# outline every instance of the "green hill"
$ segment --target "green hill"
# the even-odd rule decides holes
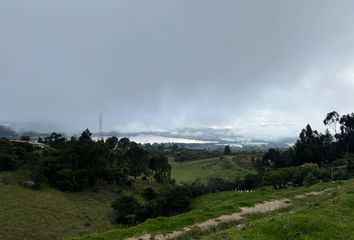
[[[98,232],[108,230],[114,227],[108,220],[112,211],[110,206],[113,199],[112,193],[102,191],[93,193],[88,192],[78,193],[64,193],[44,186],[41,190],[35,191],[25,188],[20,185],[26,178],[26,173],[14,172],[0,172],[0,240],[14,240],[33,239],[40,240],[69,238],[74,236],[78,236],[94,232]]]
[[[354,180],[342,182],[334,182],[323,184],[317,184],[311,187],[304,187],[291,189],[275,190],[268,188],[259,189],[253,192],[221,192],[202,196],[193,200],[191,211],[183,214],[171,217],[161,217],[150,219],[145,222],[134,227],[128,228],[115,229],[104,233],[90,235],[79,239],[92,240],[117,240],[135,236],[138,240],[144,233],[147,240],[158,234],[167,234],[179,229],[183,232],[189,226],[188,232],[178,235],[178,239],[284,239],[353,239],[354,233]],[[262,213],[256,213],[245,215],[243,219],[211,227],[203,231],[192,225],[225,215],[240,212],[241,207],[248,207],[267,200],[285,198],[288,203],[287,207],[272,212]],[[238,230],[237,226],[241,222],[243,222],[242,230]]]
[[[255,215],[246,220],[240,231],[234,224],[221,228],[212,230],[208,233],[199,232],[192,238],[196,239],[211,240],[232,239],[236,240],[247,239],[279,240],[288,239],[318,240],[322,239],[335,240],[347,240],[354,239],[354,181],[350,180],[342,185],[340,185],[324,194],[317,196],[308,196],[302,199],[294,199],[294,205],[289,210],[281,212],[277,214]],[[184,239],[191,239],[191,236],[184,236]]]
[[[204,181],[208,178],[213,177],[220,177],[225,179],[232,180],[237,176],[241,177],[247,174],[251,173],[255,173],[250,166],[250,155],[241,155],[239,156],[228,156],[204,159],[200,160],[196,160],[177,162],[172,163],[172,176],[176,181],[177,183],[194,181],[198,179]]]
[[[177,239],[307,239],[353,239],[354,233],[354,180],[321,183],[310,187],[276,190],[269,187],[258,189],[252,192],[220,192],[202,196],[192,200],[191,211],[171,217],[157,217],[131,228],[120,228],[111,224],[108,220],[112,211],[110,205],[115,196],[112,192],[107,191],[75,193],[64,193],[44,186],[41,190],[35,191],[23,187],[19,184],[26,178],[25,173],[17,172],[1,172],[0,177],[0,239],[4,240],[31,239],[67,239],[74,238],[86,240],[117,240],[145,234],[155,235],[171,233],[189,226],[191,230],[177,236]],[[289,206],[271,212],[246,215],[241,219],[224,223],[220,222],[215,226],[211,226],[202,230],[197,227],[191,227],[219,217],[243,211],[241,207],[248,207],[252,208],[255,204],[285,198],[289,200]]]

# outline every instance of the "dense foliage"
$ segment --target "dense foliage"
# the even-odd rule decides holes
[[[261,175],[263,175],[266,183],[273,184],[275,188],[284,187],[288,184],[299,185],[310,185],[319,180],[328,180],[347,179],[354,176],[353,166],[354,160],[354,113],[341,116],[336,112],[329,112],[323,122],[328,127],[332,130],[333,135],[328,128],[324,133],[313,130],[309,124],[302,130],[297,141],[294,146],[286,150],[270,149],[264,154],[263,158],[254,163]]]
[[[149,177],[151,174],[158,183],[168,183],[170,180],[170,172],[171,168],[166,157],[149,153],[140,145],[125,138],[119,140],[114,137],[110,138],[105,141],[92,141],[90,130],[86,129],[79,138],[72,137],[69,141],[62,135],[57,133],[53,133],[41,141],[48,146],[42,149],[37,148],[26,142],[12,142],[6,139],[0,139],[0,170],[5,171],[10,171],[21,167],[31,169],[33,176],[33,180],[38,183],[43,182],[48,183],[54,187],[64,191],[79,191],[104,184],[114,184],[120,186],[129,186],[130,183],[129,176],[135,177],[142,176]]]
[[[243,179],[237,178],[233,181],[228,181],[221,178],[210,178],[206,184],[202,183],[198,181],[190,183],[185,183],[181,185],[168,184],[163,186],[163,187],[158,193],[151,188],[146,188],[142,194],[145,200],[145,203],[141,203],[135,198],[131,196],[122,196],[115,201],[112,206],[116,212],[116,221],[121,224],[128,226],[132,226],[144,221],[148,218],[160,216],[171,216],[179,214],[189,210],[189,204],[192,199],[205,194],[223,191],[228,191],[237,189],[240,190],[248,190],[260,186],[261,182],[261,178],[257,175],[253,174],[249,174]]]

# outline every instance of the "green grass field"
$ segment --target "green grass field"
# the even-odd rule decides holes
[[[354,181],[351,179],[331,193],[320,196],[310,197],[300,200],[295,200],[294,206],[288,211],[283,211],[277,214],[257,215],[251,217],[246,220],[244,230],[237,230],[234,224],[228,226],[224,229],[216,229],[208,233],[200,233],[193,236],[193,239],[213,240],[230,239],[239,240],[244,239],[280,240],[287,239],[316,240],[325,239],[332,240],[349,240],[354,239]],[[185,236],[181,239],[191,239],[192,235]]]
[[[233,192],[222,192],[206,195],[193,200],[190,212],[171,217],[159,217],[154,219],[150,219],[134,227],[128,228],[115,229],[104,233],[89,235],[79,239],[86,240],[109,240],[113,239],[117,240],[146,233],[154,234],[170,232],[174,230],[226,214],[235,213],[241,206],[252,206],[257,203],[267,200],[286,197],[291,198],[294,204],[292,208],[293,214],[288,216],[284,213],[280,213],[278,221],[276,213],[252,216],[249,221],[249,232],[245,231],[248,235],[242,235],[244,232],[235,232],[236,223],[229,229],[216,229],[215,232],[202,233],[195,235],[188,235],[182,237],[186,239],[194,239],[203,238],[212,239],[216,238],[220,239],[296,239],[294,238],[287,238],[287,234],[282,238],[282,233],[277,234],[276,238],[271,238],[271,231],[264,227],[266,223],[273,227],[272,231],[282,231],[282,228],[293,228],[293,234],[297,231],[301,231],[301,221],[304,225],[305,229],[312,228],[306,224],[312,225],[317,219],[320,223],[324,222],[324,227],[331,223],[330,219],[338,210],[339,213],[348,211],[346,215],[342,215],[347,219],[342,223],[338,222],[336,226],[341,224],[342,228],[336,230],[346,229],[346,234],[352,231],[354,216],[353,210],[354,205],[350,206],[354,201],[354,194],[351,192],[354,187],[354,181],[348,181],[343,184],[340,182],[333,183],[319,184],[309,187],[279,190],[276,191],[270,188],[265,188],[259,189],[254,192],[243,193]],[[306,192],[322,190],[328,188],[336,188],[338,184],[343,185],[343,191],[339,192],[335,192],[335,195],[315,196],[317,197],[309,196],[303,199],[294,199],[294,195]],[[339,202],[332,212],[330,207],[331,201],[336,198],[341,199],[343,198],[343,202]],[[318,205],[324,209],[320,212],[316,213]],[[319,217],[322,214],[330,214],[327,216]],[[244,236],[249,236],[254,238],[241,238]],[[307,212],[309,213],[308,218],[305,217]],[[315,233],[319,228],[314,228]],[[293,223],[292,216],[294,216],[294,226]],[[309,239],[307,237],[298,239]],[[329,239],[327,238],[317,238],[320,239]],[[310,211],[314,211],[313,215]],[[304,217],[303,221],[300,217]],[[256,230],[257,234],[252,230]]]
[[[102,192],[94,193],[87,192],[79,193],[65,193],[46,187],[38,191],[34,191],[23,187],[19,184],[26,178],[24,173],[14,172],[0,172],[0,239],[3,240],[37,239],[35,240],[60,239],[69,238],[74,236],[78,236],[94,232],[99,232],[108,230],[114,227],[108,220],[112,211],[110,206],[113,198],[109,193]]]
[[[34,239],[38,240],[47,239],[113,240],[119,240],[148,233],[152,235],[169,232],[227,214],[231,214],[239,211],[240,207],[251,206],[264,201],[273,199],[290,198],[292,205],[288,208],[269,213],[248,215],[242,222],[245,226],[241,231],[237,229],[238,222],[229,223],[204,231],[196,229],[177,238],[181,240],[201,239],[206,240],[217,239],[262,239],[266,240],[299,239],[305,240],[326,239],[354,239],[354,180],[320,183],[310,187],[276,190],[270,187],[264,187],[252,192],[220,192],[202,196],[192,200],[191,211],[175,216],[150,219],[136,226],[129,228],[120,227],[109,222],[110,215],[112,215],[111,202],[118,196],[111,191],[72,193],[65,193],[43,186],[41,190],[35,191],[22,187],[19,183],[27,179],[26,172],[0,172],[0,240]],[[137,196],[149,183],[145,181],[138,181],[130,193]],[[322,195],[299,198],[293,196],[314,191],[320,191],[328,188],[332,189]],[[242,170],[246,169],[249,162],[244,160]],[[208,159],[200,161],[212,162],[218,159]],[[229,157],[224,161],[237,161]],[[200,160],[183,163],[189,163],[198,162]],[[159,186],[150,185],[155,189]]]
[[[179,162],[172,163],[172,176],[176,181],[177,183],[188,182],[194,181],[198,179],[204,182],[207,178],[214,177],[220,177],[225,179],[232,180],[237,176],[242,177],[249,173],[254,173],[254,171],[249,168],[244,167],[247,163],[245,162],[250,161],[246,156],[241,160],[241,157],[229,156],[224,156],[221,160],[219,157],[200,160],[187,161]]]

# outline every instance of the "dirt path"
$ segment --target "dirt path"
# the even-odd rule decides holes
[[[273,211],[282,208],[290,206],[290,200],[286,198],[283,199],[277,200],[267,201],[263,203],[259,203],[252,207],[245,207],[241,208],[240,207],[241,211],[230,215],[225,215],[199,223],[171,232],[171,233],[155,235],[153,239],[157,240],[161,240],[172,239],[177,237],[187,232],[192,231],[195,227],[205,230],[210,228],[215,227],[223,223],[238,221],[242,219],[244,215],[255,213],[263,213]],[[149,234],[145,234],[140,236],[135,237],[127,238],[127,240],[149,240],[153,237]]]
[[[303,198],[307,196],[318,196],[322,195],[331,190],[329,187],[328,189],[322,190],[324,191],[314,192],[309,192],[304,194],[298,195],[295,196],[295,198],[299,199]]]
[[[289,207],[291,204],[290,199],[286,198],[282,198],[284,199],[267,201],[257,204],[252,207],[244,207],[240,208],[241,211],[234,213],[230,215],[224,215],[199,223],[176,230],[170,233],[163,234],[159,234],[152,237],[150,234],[146,234],[134,237],[127,238],[126,240],[148,240],[152,239],[159,240],[166,240],[175,238],[193,230],[193,229],[198,228],[202,230],[206,230],[217,226],[221,224],[230,222],[239,221],[244,218],[244,216],[249,214],[256,213],[262,213],[271,212],[283,208]],[[323,194],[331,189],[327,189],[319,192],[311,192],[300,195],[296,195],[295,198],[303,198],[306,196],[318,196]]]

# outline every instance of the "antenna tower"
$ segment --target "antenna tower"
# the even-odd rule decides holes
[[[103,138],[103,130],[102,117],[102,113],[100,113],[99,116],[99,123],[98,136],[101,141],[105,140]]]

